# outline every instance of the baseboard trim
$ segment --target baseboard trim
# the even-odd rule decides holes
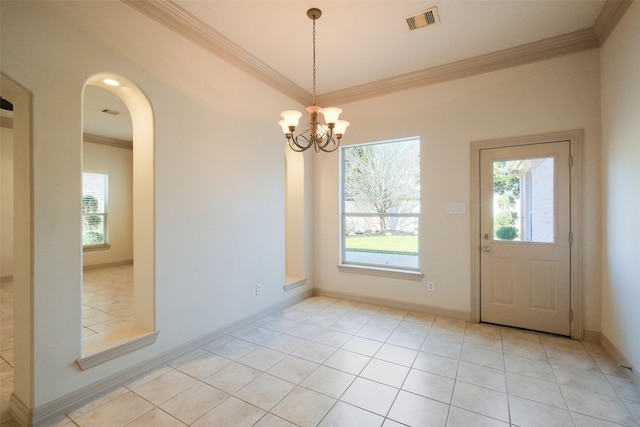
[[[600,331],[595,331],[583,330],[582,341],[585,341],[600,344],[602,335]]]
[[[348,300],[365,303],[385,306],[413,312],[427,313],[439,316],[444,316],[459,319],[466,321],[471,321],[471,313],[466,311],[446,309],[425,305],[398,301],[376,297],[366,297],[354,294],[331,291],[315,288],[314,295],[324,296]]]
[[[640,373],[623,354],[604,334],[600,334],[600,344],[607,352],[619,365],[630,368],[632,373],[632,380],[637,387],[640,388]]]
[[[115,389],[139,378],[151,371],[160,367],[185,354],[251,323],[265,316],[299,302],[313,295],[314,290],[310,289],[299,293],[283,301],[244,319],[198,338],[192,340],[121,371],[34,409],[30,412],[25,405],[18,405],[19,400],[12,394],[10,412],[22,425],[42,425],[52,421]]]
[[[16,396],[12,393],[10,396],[9,407],[9,412],[12,417],[22,426],[30,425],[28,424],[32,418],[32,413],[26,405]]]
[[[122,261],[114,262],[110,263],[98,264],[93,265],[83,266],[84,271],[97,269],[113,267],[121,266],[126,265],[133,265],[134,261],[132,260],[126,260]]]

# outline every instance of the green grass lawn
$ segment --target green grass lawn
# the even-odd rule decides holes
[[[405,255],[418,255],[418,236],[414,235],[406,236],[390,236],[381,235],[377,236],[362,236],[348,237],[345,239],[346,245],[346,250],[351,251],[398,254]]]

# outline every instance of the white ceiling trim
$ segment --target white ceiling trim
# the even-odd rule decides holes
[[[318,104],[332,104],[350,102],[366,99],[397,91],[410,89],[503,69],[595,48],[600,48],[634,0],[607,0],[602,9],[593,27],[499,51],[394,77],[364,84],[316,96]],[[193,15],[170,0],[121,0],[126,4],[157,21],[224,60],[262,81],[287,96],[305,105],[311,101],[311,94]]]
[[[308,92],[280,73],[186,10],[170,0],[121,0],[126,4],[143,13],[208,51],[262,81],[270,86],[304,105],[308,104],[311,96]]]

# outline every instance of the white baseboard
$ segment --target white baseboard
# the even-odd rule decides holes
[[[97,398],[152,371],[165,365],[170,361],[249,324],[269,314],[292,305],[312,296],[313,290],[309,289],[251,316],[198,338],[192,340],[98,381],[43,405],[31,410],[18,399],[15,395],[11,394],[10,414],[23,425],[45,425]]]
[[[133,265],[134,261],[132,260],[123,260],[125,261],[120,261],[116,262],[100,264],[82,266],[84,271],[97,269],[113,267],[121,266],[126,265]]]
[[[315,288],[314,295],[324,296],[361,302],[371,304],[381,305],[393,308],[402,309],[407,311],[433,314],[433,315],[450,317],[467,321],[471,321],[471,313],[466,311],[447,309],[419,304],[405,302],[401,302],[384,298],[374,297],[366,297],[353,294],[331,291]]]
[[[631,369],[632,375],[632,380],[637,387],[640,388],[640,373],[629,361],[624,355],[604,334],[600,334],[600,344],[618,364],[624,367]]]

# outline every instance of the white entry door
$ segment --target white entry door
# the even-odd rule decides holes
[[[480,256],[480,321],[564,335],[571,334],[571,299],[570,264],[571,246],[570,221],[570,141],[555,142],[486,149],[480,150],[480,229],[481,233]]]

